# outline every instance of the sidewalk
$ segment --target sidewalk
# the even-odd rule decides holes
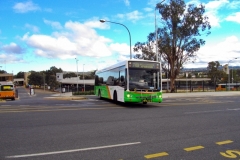
[[[203,97],[218,96],[240,96],[240,91],[220,91],[216,92],[214,91],[212,92],[196,92],[180,93],[163,93],[163,98],[172,98],[187,97]]]
[[[180,93],[163,93],[163,99],[168,98],[173,98],[190,97],[203,97],[220,96],[240,96],[240,91],[220,91],[216,92],[196,92]],[[87,98],[83,95],[72,95],[72,92],[67,92],[65,93],[60,93],[52,94],[51,97],[61,97],[66,99],[68,96],[71,99],[85,99]]]

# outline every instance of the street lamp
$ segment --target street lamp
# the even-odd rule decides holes
[[[158,41],[157,28],[156,15],[157,5],[159,5],[165,1],[166,0],[161,1],[160,3],[156,4],[155,11],[155,30],[156,44],[156,60],[158,63]],[[160,88],[162,92],[162,71],[161,58],[161,54],[160,57],[160,77],[161,79]],[[157,78],[157,88],[159,88],[159,78]],[[159,77],[159,73],[157,76]]]
[[[232,84],[233,82],[233,66],[232,68]],[[233,58],[236,59],[238,58]]]
[[[78,91],[78,78],[79,80],[78,75],[78,60],[79,59],[75,58],[76,62],[77,72],[76,76],[77,74],[77,93]]]
[[[130,44],[130,59],[132,59],[131,45],[131,35],[129,29],[123,24],[115,22],[109,21],[107,21],[102,19],[99,21],[103,23],[108,22],[121,25],[125,27],[127,30],[129,34]]]
[[[84,65],[86,64],[83,64],[83,79],[84,89],[84,93],[85,91],[85,87],[84,74]]]
[[[230,90],[230,72],[228,70],[228,90]],[[229,66],[230,68],[229,63],[235,59],[238,59],[236,58],[233,59],[228,61],[228,68]],[[232,68],[232,84],[233,82],[233,66]]]

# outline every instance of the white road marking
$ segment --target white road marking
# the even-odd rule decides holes
[[[234,111],[240,110],[240,108],[237,108],[233,109],[226,109],[231,111],[233,110]]]
[[[218,112],[222,112],[227,110],[208,110],[210,111],[205,111],[191,112],[185,112],[185,114],[194,114],[207,113]]]
[[[76,152],[85,151],[94,150],[103,149],[110,148],[119,147],[133,145],[139,144],[142,142],[135,142],[131,143],[118,144],[114,145],[103,146],[95,147],[86,148],[78,149],[70,150],[56,151],[52,152],[38,153],[32,154],[20,155],[6,156],[6,158],[18,158],[29,157],[40,156],[51,155],[58,154],[69,153]]]
[[[220,112],[229,111],[240,111],[240,108],[236,108],[234,109],[219,110],[213,110],[205,111],[191,112],[185,112],[185,114],[195,114],[208,113]]]

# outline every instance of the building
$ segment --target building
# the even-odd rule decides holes
[[[13,78],[13,74],[6,73],[2,73],[1,75],[0,73],[0,81],[13,81],[14,79]]]

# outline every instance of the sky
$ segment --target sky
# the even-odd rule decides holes
[[[159,0],[103,0],[99,1],[79,0],[59,0],[55,1],[43,0],[0,0],[0,69],[15,74],[19,72],[40,71],[48,70],[53,66],[61,68],[65,71],[79,72],[96,70],[130,58],[130,48],[133,48],[136,42],[146,42],[148,34],[155,31],[155,7]],[[185,0],[186,4],[204,5],[206,10],[204,14],[209,17],[209,21],[211,25],[211,33],[209,36],[203,35],[202,38],[207,42],[197,53],[196,59],[194,63],[191,61],[183,66],[187,68],[207,67],[209,61],[219,61],[221,65],[228,64],[231,66],[240,66],[240,0]],[[115,22],[125,25],[127,29],[124,26],[108,22],[100,23],[99,19],[104,19],[108,21]],[[157,11],[157,27],[161,26],[160,16]],[[132,50],[132,56],[138,54]],[[169,3],[169,0],[165,0],[163,3]],[[131,36],[131,47],[130,44],[130,38]],[[128,32],[129,29],[130,37]]]

